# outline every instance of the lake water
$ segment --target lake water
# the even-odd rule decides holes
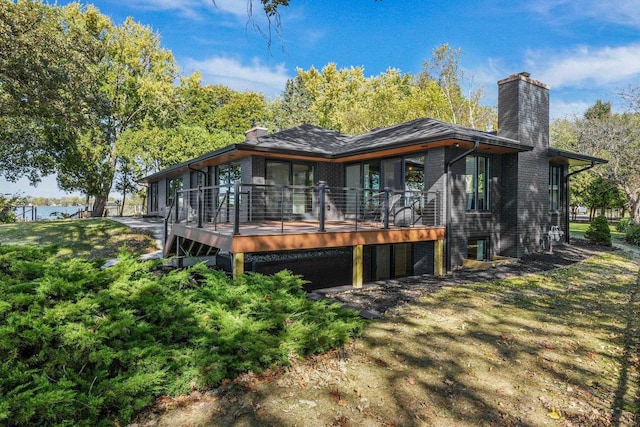
[[[16,214],[18,220],[23,220],[31,221],[34,216],[32,209],[35,209],[35,215],[37,220],[45,220],[61,218],[63,214],[68,215],[73,214],[84,208],[77,206],[39,206],[33,207],[28,206],[24,207],[17,207]]]

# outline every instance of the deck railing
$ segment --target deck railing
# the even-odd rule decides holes
[[[212,227],[217,230],[221,228],[240,234],[250,227],[254,229],[261,224],[277,225],[282,233],[294,231],[301,226],[315,226],[319,232],[348,228],[353,230],[377,228],[420,227],[436,227],[442,225],[440,192],[420,191],[377,190],[342,187],[330,187],[321,182],[318,186],[287,186],[244,184],[234,184],[183,189],[177,192],[173,209],[172,222],[182,222],[200,227]]]

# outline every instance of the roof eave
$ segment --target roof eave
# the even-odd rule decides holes
[[[549,159],[557,163],[566,164],[570,166],[582,166],[602,164],[608,163],[608,160],[596,157],[554,148],[549,148],[548,153]]]
[[[171,175],[181,170],[189,168],[189,165],[200,163],[228,153],[237,150],[240,144],[232,144],[211,152],[209,152],[198,157],[166,168],[137,180],[138,183],[147,183],[155,181],[165,176]]]

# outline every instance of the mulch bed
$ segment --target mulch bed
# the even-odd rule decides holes
[[[617,250],[616,248],[594,245],[583,239],[572,239],[571,245],[562,245],[554,246],[553,253],[539,253],[527,255],[508,264],[500,265],[484,270],[462,268],[442,277],[436,277],[428,275],[418,276],[382,281],[364,285],[363,288],[357,289],[351,287],[333,288],[314,291],[319,297],[329,298],[346,306],[361,311],[363,317],[375,318],[391,312],[404,304],[413,302],[423,296],[434,292],[444,287],[456,286],[480,282],[506,279],[527,274],[539,273],[574,264],[590,257],[600,252]]]

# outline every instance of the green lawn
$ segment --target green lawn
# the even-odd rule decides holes
[[[571,237],[584,238],[584,234],[589,226],[589,223],[584,223],[570,222],[570,233]],[[611,234],[612,239],[624,239],[625,235],[626,234],[616,231],[615,226],[610,224],[609,226]]]
[[[0,245],[20,245],[45,246],[54,245],[58,247],[57,258],[64,258],[77,257],[89,259],[108,259],[117,257],[120,250],[124,248],[137,255],[155,250],[155,241],[149,234],[138,230],[133,230],[126,226],[110,219],[77,219],[71,220],[24,222],[20,222],[8,224],[0,224]]]

